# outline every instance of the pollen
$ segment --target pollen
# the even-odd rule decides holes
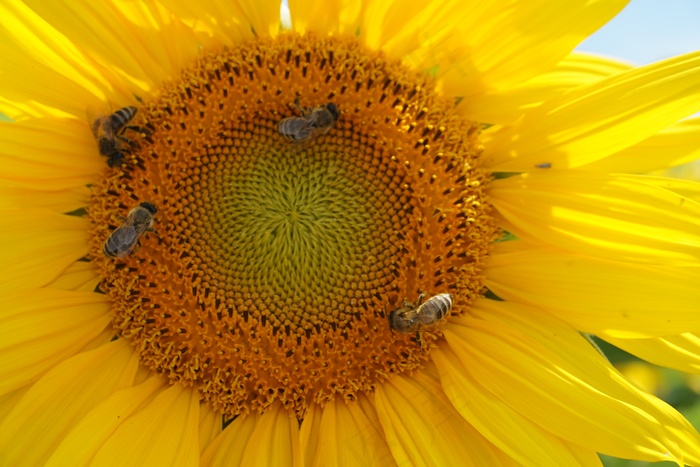
[[[338,397],[353,401],[360,392],[368,393],[392,375],[421,368],[441,338],[440,331],[412,335],[391,332],[387,315],[405,301],[415,302],[420,294],[450,293],[454,298],[451,316],[467,313],[473,299],[484,292],[481,271],[496,232],[486,192],[490,176],[479,167],[479,126],[457,115],[454,101],[438,95],[433,80],[349,39],[284,34],[275,39],[260,39],[205,55],[140,105],[132,124],[144,130],[130,136],[136,143],[119,167],[105,167],[102,179],[94,185],[89,215],[92,222],[91,258],[100,271],[100,287],[112,303],[116,333],[132,342],[144,364],[173,382],[196,388],[202,399],[227,416],[263,412],[276,400],[300,417],[311,403],[321,404]],[[157,207],[154,224],[130,255],[116,259],[103,256],[102,245],[131,209],[145,201]],[[277,130],[282,118],[304,118],[295,104],[305,109],[334,103],[340,115],[329,130],[300,141],[291,141]]]

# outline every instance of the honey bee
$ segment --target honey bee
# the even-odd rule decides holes
[[[434,296],[425,301],[426,293],[421,293],[418,298],[418,301],[414,304],[404,300],[402,306],[392,311],[388,317],[390,328],[400,333],[416,333],[416,340],[421,346],[420,331],[434,329],[443,318],[447,315],[453,304],[453,299],[451,294],[447,293],[442,293]]]
[[[121,226],[112,232],[106,241],[103,247],[103,251],[106,256],[113,258],[123,258],[136,251],[140,248],[140,237],[147,231],[153,231],[152,227],[157,209],[153,204],[146,202],[142,202],[138,206],[131,210]]]
[[[109,167],[114,167],[119,166],[124,162],[125,158],[124,152],[132,148],[138,148],[138,144],[122,134],[128,129],[141,132],[146,131],[139,127],[131,125],[127,125],[129,121],[133,119],[137,111],[136,107],[129,106],[120,109],[111,114],[95,118],[92,125],[92,131],[97,141],[100,154],[106,157]]]
[[[329,103],[315,107],[309,107],[305,109],[300,106],[299,99],[296,98],[294,104],[301,114],[301,117],[290,117],[284,118],[279,122],[278,131],[287,138],[296,141],[304,141],[309,140],[314,137],[329,132],[334,126],[340,114],[336,104]]]

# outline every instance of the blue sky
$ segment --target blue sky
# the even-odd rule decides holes
[[[638,65],[650,63],[661,59],[693,51],[700,50],[700,0],[631,0],[627,8],[579,46],[579,50],[598,53],[624,59]]]

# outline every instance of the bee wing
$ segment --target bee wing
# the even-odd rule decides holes
[[[321,118],[322,114],[323,111],[316,108],[317,109],[312,109],[305,118],[305,119],[308,123],[309,126],[316,127],[320,125],[318,124],[322,124]]]
[[[318,108],[312,113],[306,119],[310,128],[309,133],[310,136],[314,136],[327,133],[333,128],[335,121],[327,110]]]
[[[304,119],[306,124],[303,130],[298,133],[304,136],[297,139],[309,139],[328,132],[333,127],[326,122],[325,121],[324,114],[317,109],[308,111],[310,112]]]
[[[106,244],[106,248],[115,253],[115,256],[119,257],[123,257],[131,253],[137,245],[142,235],[146,232],[149,227],[149,223],[135,223],[128,217],[124,224],[116,229],[107,240]]]
[[[309,119],[297,117],[288,117],[281,120],[278,126],[279,133],[292,137],[296,140],[307,138],[312,127],[310,126]]]
[[[106,116],[110,115],[111,111],[108,107],[107,109],[97,106],[91,105],[86,108],[86,114],[88,122],[95,138],[99,138],[103,131],[102,126]]]
[[[152,224],[152,220],[149,222],[134,222],[132,226],[132,229],[134,233],[136,243],[137,242],[143,234],[150,228]]]
[[[131,227],[120,226],[109,236],[104,246],[104,250],[109,256],[118,257],[123,257],[129,254],[134,248],[137,242],[136,231]]]
[[[315,137],[322,134],[328,133],[331,128],[332,127],[309,127],[305,135],[306,138],[310,138]]]

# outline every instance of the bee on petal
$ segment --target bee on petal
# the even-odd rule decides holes
[[[138,144],[124,135],[126,130],[145,132],[146,130],[136,126],[127,124],[134,118],[137,111],[136,107],[129,106],[120,109],[110,114],[92,118],[92,131],[98,144],[100,154],[107,158],[107,162],[110,167],[116,167],[121,165],[125,160],[125,153],[134,148],[138,148]]]

